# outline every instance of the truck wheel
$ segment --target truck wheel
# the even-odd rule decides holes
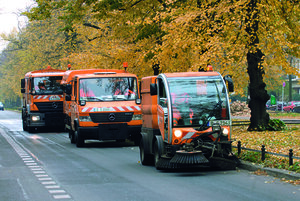
[[[154,145],[154,162],[156,169],[159,169],[158,164],[159,161],[161,157],[159,153],[158,143],[156,139]]]
[[[70,142],[73,144],[76,142],[75,133],[73,130],[68,130],[69,134]]]
[[[23,118],[22,123],[23,129],[24,131],[28,131],[28,128],[27,123]]]
[[[22,111],[22,126],[24,131],[28,131],[27,121],[26,120],[26,115],[24,113],[26,112]]]
[[[76,146],[79,147],[84,147],[84,139],[82,135],[79,131],[78,128],[75,132],[76,142]]]
[[[148,166],[149,165],[153,165],[154,159],[153,161],[153,156],[150,154],[145,154],[145,150],[144,148],[143,141],[141,140],[139,145],[140,153],[140,158],[142,165]]]

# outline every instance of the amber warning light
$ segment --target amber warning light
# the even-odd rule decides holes
[[[210,65],[207,66],[207,71],[213,71],[213,67]]]
[[[123,66],[125,70],[126,71],[128,67],[128,62],[123,62]]]

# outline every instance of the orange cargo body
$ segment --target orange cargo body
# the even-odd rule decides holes
[[[63,92],[60,87],[60,83],[65,70],[54,69],[49,66],[45,69],[37,70],[29,72],[25,74],[25,78],[21,79],[21,93],[23,94],[22,99],[22,118],[23,130],[31,132],[38,128],[45,127],[57,128],[59,129],[63,128],[64,123],[63,119]]]
[[[231,120],[228,94],[226,84],[228,81],[229,91],[233,92],[233,82],[228,77],[224,78],[217,72],[209,71],[211,72],[196,72],[168,73],[142,78],[141,84],[142,106],[142,118],[143,122],[141,130],[140,157],[143,165],[155,164],[157,169],[171,169],[201,166],[216,166],[226,168],[236,168],[236,160],[231,151],[231,141],[230,137],[231,129]]]
[[[65,95],[64,107],[65,121],[65,128],[68,130],[71,143],[76,143],[77,147],[81,147],[85,145],[85,140],[111,140],[124,141],[128,138],[137,144],[140,140],[140,131],[142,122],[141,117],[141,108],[139,104],[139,100],[138,80],[137,76],[124,70],[102,69],[86,69],[84,70],[73,70],[66,72],[61,83],[64,89]]]

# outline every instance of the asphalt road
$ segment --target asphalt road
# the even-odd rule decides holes
[[[109,142],[89,141],[86,148],[78,148],[69,141],[67,133],[50,132],[46,131],[30,134],[22,130],[20,114],[16,112],[0,111],[0,200],[9,201],[24,201],[72,200],[81,201],[121,201],[125,200],[134,201],[192,201],[196,200],[207,201],[225,200],[236,201],[262,201],[266,200],[275,201],[287,201],[300,200],[300,187],[285,183],[271,176],[259,176],[245,170],[221,171],[206,170],[178,172],[167,172],[157,171],[154,167],[141,165],[139,161],[139,149],[130,142],[119,143]]]

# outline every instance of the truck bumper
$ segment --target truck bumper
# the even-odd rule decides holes
[[[27,126],[34,127],[46,127],[44,126],[51,127],[59,127],[64,125],[64,117],[63,113],[33,113],[29,114],[29,125]]]
[[[141,130],[141,126],[129,126],[125,123],[122,124],[101,124],[100,123],[98,127],[80,127],[78,128],[80,133],[84,139],[107,140],[124,140],[129,138],[135,135],[139,135]]]

